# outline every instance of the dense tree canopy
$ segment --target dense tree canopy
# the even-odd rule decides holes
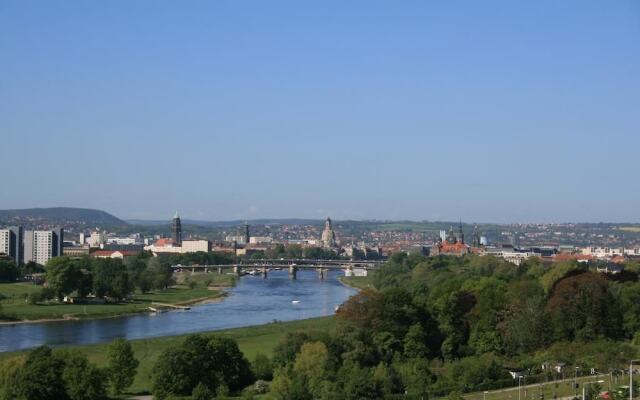
[[[363,399],[403,393],[425,396],[482,390],[514,385],[513,380],[507,371],[513,368],[529,371],[533,379],[542,379],[541,365],[546,362],[570,363],[587,370],[591,368],[606,371],[622,366],[635,355],[634,348],[620,341],[633,338],[640,324],[640,286],[636,272],[629,270],[624,280],[594,271],[596,267],[570,263],[546,264],[538,259],[531,259],[518,266],[490,256],[440,257],[425,258],[419,255],[398,253],[373,274],[374,289],[362,290],[339,308],[335,329],[330,336],[315,338],[308,334],[289,335],[277,348],[274,357],[280,367],[276,372],[274,381],[276,398],[310,398]],[[325,365],[324,372],[300,368],[315,356],[315,365]]]

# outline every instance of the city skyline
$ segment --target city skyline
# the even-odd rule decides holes
[[[0,16],[0,49],[4,55],[0,111],[2,130],[0,157],[5,163],[4,179],[13,184],[0,195],[0,209],[63,206],[103,209],[125,219],[164,219],[178,209],[187,219],[224,220],[271,218],[434,220],[493,222],[639,222],[640,188],[634,185],[640,122],[636,107],[640,102],[640,32],[638,4],[630,0],[607,4],[594,1],[515,3],[496,1],[458,5],[406,2],[402,6],[365,2],[305,4],[284,1],[273,5],[195,2],[187,4],[143,1],[131,3],[52,3],[4,2]]]

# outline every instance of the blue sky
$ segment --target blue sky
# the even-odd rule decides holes
[[[640,4],[636,1],[319,1],[111,1],[107,2],[0,0],[0,160],[3,166],[0,208],[71,206],[103,209],[123,218],[169,218],[177,208],[185,218],[222,219],[274,217],[413,219],[483,221],[640,221],[639,149],[640,145]]]

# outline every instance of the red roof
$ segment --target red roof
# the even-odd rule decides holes
[[[173,239],[169,238],[161,238],[156,241],[154,245],[157,247],[164,247],[168,246],[173,245]]]

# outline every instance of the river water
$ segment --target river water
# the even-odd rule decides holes
[[[207,304],[194,306],[189,310],[168,312],[156,314],[141,314],[105,319],[10,325],[0,326],[0,352],[13,351],[44,345],[56,346],[74,344],[86,344],[110,341],[118,337],[136,339],[174,335],[264,324],[276,320],[285,321],[332,315],[337,307],[357,291],[343,285],[336,278],[344,273],[339,270],[332,270],[324,280],[320,280],[315,270],[298,270],[296,281],[289,279],[287,270],[269,272],[267,280],[257,276],[245,276],[239,279],[236,286],[228,290],[230,295],[219,303]]]

